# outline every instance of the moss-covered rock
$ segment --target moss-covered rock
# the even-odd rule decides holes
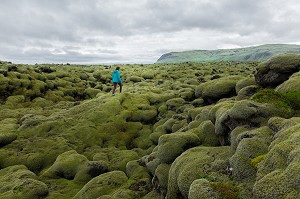
[[[130,81],[135,83],[140,82],[144,80],[142,77],[136,76],[132,76],[128,78],[127,81]]]
[[[48,195],[49,191],[47,185],[44,183],[38,180],[38,178],[34,173],[30,171],[23,165],[17,165],[9,167],[8,167],[4,169],[0,170],[0,181],[1,185],[0,192],[0,198],[13,199],[17,198],[28,199],[35,199],[44,198]]]
[[[143,72],[141,75],[142,78],[147,79],[153,79],[155,77],[155,73],[151,71],[145,71],[147,72]]]
[[[129,161],[136,160],[140,157],[138,155],[135,151],[129,150],[115,150],[110,153],[108,153],[108,157],[110,162],[110,166],[109,169],[112,170],[120,170],[125,172],[126,170],[126,166]]]
[[[166,135],[162,135],[159,139],[158,146],[158,148],[156,156],[162,163],[172,163],[175,159],[177,157],[187,149],[200,144],[200,140],[199,139],[194,133],[186,132],[180,132],[171,134]]]
[[[282,120],[280,127],[273,142],[271,144],[268,152],[265,156],[263,160],[257,165],[258,170],[257,175],[257,180],[254,186],[253,191],[255,198],[296,198],[300,196],[300,191],[297,185],[299,182],[299,145],[296,143],[299,138],[299,123],[296,124],[291,121]],[[273,118],[273,125],[275,120]]]
[[[278,107],[278,108],[271,104],[263,104],[257,103],[250,101],[245,100],[234,103],[233,107],[228,106],[223,109],[219,109],[216,113],[216,121],[215,123],[216,133],[220,138],[221,145],[222,144],[230,143],[229,135],[232,130],[238,126],[248,125],[251,127],[258,127],[264,125],[266,125],[269,118],[276,115],[281,116],[287,116],[291,114],[290,110],[283,109]]]
[[[194,93],[195,93],[194,89],[190,88],[182,88],[184,89],[180,89],[179,92],[179,97],[182,98],[187,101],[191,101],[195,99]]]
[[[0,132],[0,147],[2,147],[8,144],[9,144],[15,140],[16,140],[17,136],[15,133],[4,133]]]
[[[184,99],[180,98],[175,98],[168,100],[166,103],[167,109],[170,110],[176,111],[180,106],[182,106],[185,101]]]
[[[84,90],[84,93],[90,98],[95,98],[100,91],[101,93],[101,90],[93,88],[88,88]]]
[[[35,98],[33,101],[32,99],[31,107],[39,107],[43,108],[48,107],[54,105],[54,102],[40,97]]]
[[[230,159],[231,166],[233,169],[233,175],[234,179],[240,181],[245,180],[250,181],[254,181],[256,172],[255,168],[251,164],[252,159],[264,154],[268,152],[268,147],[271,142],[272,137],[272,133],[268,127],[264,127],[251,131],[247,131],[240,134],[237,139],[239,140],[235,153]]]
[[[247,86],[243,88],[238,92],[237,96],[237,100],[249,99],[252,96],[260,90],[260,87],[255,85],[250,85],[252,86]]]
[[[226,170],[227,165],[222,163],[220,167],[220,163],[227,159],[232,155],[231,152],[230,147],[200,147],[196,147],[188,150],[178,157],[172,164],[169,173],[167,197],[167,199],[176,198],[188,198],[190,187],[193,181],[199,179],[204,178],[209,176],[209,173],[218,172],[219,176],[214,180],[219,181],[222,175],[221,172]]]
[[[300,89],[300,73],[295,73],[297,74],[292,75],[289,79],[276,87],[276,90],[282,92],[295,91],[299,91]]]
[[[204,99],[200,98],[193,100],[192,103],[193,106],[196,107],[204,106]]]
[[[194,183],[191,184],[188,196],[189,199],[220,199],[222,198],[211,186],[209,181],[205,179],[198,179],[192,182]]]
[[[246,87],[251,86],[255,86],[257,85],[255,79],[253,78],[246,78],[244,79],[243,79],[237,82],[235,87],[236,93],[239,93],[240,90]]]
[[[88,159],[84,156],[79,154],[74,150],[72,150],[59,155],[53,165],[47,170],[43,173],[43,176],[50,178],[64,178],[69,180],[73,180],[86,182],[93,178],[94,177],[99,175],[105,172],[107,172],[108,168],[104,165],[98,162],[94,161],[95,162],[88,161]]]
[[[113,172],[106,173],[101,175],[94,178],[86,184],[84,186],[74,197],[74,199],[95,198],[97,198],[104,195],[109,195],[119,188],[125,183],[126,183],[128,179],[125,173],[121,171],[111,171]]]
[[[22,95],[15,95],[17,96],[12,96],[8,97],[6,103],[5,101],[5,106],[9,107],[11,109],[23,108],[23,105],[22,105],[25,101],[25,97]]]
[[[201,142],[201,145],[206,146],[217,146],[219,145],[219,141],[218,138],[215,133],[215,127],[213,123],[209,120],[205,120],[207,121],[202,122],[197,128],[192,131],[194,133],[198,136]]]
[[[255,75],[256,82],[260,85],[264,87],[275,87],[280,84],[287,80],[292,74],[299,71],[300,69],[300,56],[295,54],[289,54],[287,55],[281,55],[274,57],[258,66],[257,72]]]
[[[171,165],[163,163],[164,164],[160,164],[155,171],[155,174],[152,180],[152,184],[154,185],[154,189],[159,190],[159,191],[162,195],[166,195],[167,191],[168,184],[168,180],[170,167]]]
[[[217,79],[201,84],[196,88],[195,93],[196,98],[201,97],[210,103],[214,102],[222,98],[231,97],[236,95],[235,87],[237,82],[243,78],[239,76],[231,76],[230,78],[226,77]]]

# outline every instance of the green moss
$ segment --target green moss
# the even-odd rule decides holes
[[[167,191],[168,181],[170,166],[171,165],[165,164],[161,164],[156,168],[154,177],[152,181],[153,185],[154,183],[154,188],[159,190],[163,195],[165,195]]]
[[[275,105],[276,106],[286,109],[296,109],[296,110],[300,108],[300,91],[295,91],[297,90],[285,92],[280,92],[270,89],[264,89],[255,94],[252,98],[252,100],[263,103],[270,103]]]
[[[179,133],[175,133],[166,135],[162,135],[159,139],[158,146],[157,156],[163,164],[164,163],[170,163],[174,161],[174,159],[187,149],[200,144],[200,141],[198,137],[193,133],[188,132],[184,132],[180,133],[179,131]]]
[[[276,106],[286,109],[291,109],[288,99],[282,94],[273,90],[274,89],[264,89],[255,94],[251,99],[257,102],[264,103],[270,103]]]
[[[284,97],[289,101],[290,106],[294,109],[299,110],[300,108],[300,90],[295,91],[297,90],[293,91],[289,91],[285,93],[283,93]]]
[[[168,100],[166,103],[166,105],[168,110],[172,110],[176,111],[176,109],[183,105],[183,104],[185,101],[184,99],[180,98],[175,98]]]
[[[195,92],[196,98],[201,97],[209,102],[211,102],[215,101],[224,97],[230,97],[236,95],[235,89],[236,83],[243,77],[237,76],[233,76],[229,78],[228,77],[224,78],[216,79],[202,84],[196,88]]]
[[[11,199],[15,198],[32,199],[45,198],[48,194],[49,191],[47,185],[42,182],[37,180],[37,176],[26,168],[24,165],[17,165],[9,167],[8,167],[4,169],[0,170],[0,184],[1,182],[0,197],[2,199]]]
[[[277,91],[284,92],[293,91],[298,90],[299,92],[300,88],[299,84],[300,80],[300,76],[291,76],[289,79],[278,86],[276,88]]]
[[[197,199],[201,198],[210,199],[221,199],[220,195],[218,194],[216,190],[213,189],[208,180],[204,179],[196,179],[198,180],[194,180],[190,187],[188,198],[191,199]]]
[[[211,165],[218,165],[219,160],[226,160],[232,155],[230,151],[230,147],[200,147],[196,147],[188,150],[179,156],[172,164],[169,172],[168,187],[167,198],[185,197],[186,199],[188,196],[189,190],[192,183],[195,180],[201,175],[205,174],[209,171],[210,172],[219,172],[227,168],[222,167],[216,166]],[[217,180],[222,176],[221,172],[217,174],[215,180]]]
[[[288,196],[295,197],[299,196],[300,192],[296,185],[299,183],[299,173],[300,169],[299,165],[299,153],[300,149],[297,141],[299,138],[300,133],[299,132],[299,118],[293,118],[288,120],[281,120],[280,127],[274,137],[274,140],[269,147],[269,151],[265,156],[264,160],[260,162],[257,166],[257,180],[255,184],[253,189],[253,193],[255,198],[285,198]]]
[[[142,78],[147,79],[153,79],[155,76],[154,72],[148,71],[147,72],[143,72],[141,75]]]
[[[215,127],[213,123],[209,120],[202,122],[197,128],[192,131],[199,137],[199,138],[203,146],[217,146],[219,145],[219,141],[215,133]]]
[[[251,166],[256,169],[257,169],[257,165],[262,161],[263,161],[266,155],[267,154],[263,154],[263,155],[258,156],[252,159],[251,162]]]
[[[22,95],[15,95],[17,96],[12,96],[8,97],[6,103],[5,101],[5,106],[9,107],[11,109],[23,108],[23,105],[22,105],[25,101],[25,97]]]
[[[40,107],[42,108],[51,106],[55,103],[52,101],[50,101],[46,99],[39,97],[38,97],[34,99],[31,104],[31,107]]]
[[[104,195],[108,195],[112,193],[117,189],[121,187],[128,179],[125,173],[121,171],[111,171],[113,172],[106,173],[101,175],[94,178],[85,185],[74,197],[74,199],[93,198],[97,198]]]
[[[130,81],[135,83],[143,81],[143,78],[141,77],[136,76],[132,76],[128,78],[127,81]]]
[[[195,99],[194,90],[191,88],[182,88],[184,89],[180,89],[179,92],[179,97],[180,97],[187,101],[191,101]]]
[[[120,170],[125,172],[126,170],[126,166],[129,161],[135,160],[139,158],[138,154],[134,151],[130,150],[115,150],[108,154],[108,155],[110,163],[110,170]]]
[[[243,79],[237,82],[236,86],[235,87],[236,93],[239,93],[240,90],[248,86],[255,86],[256,84],[255,79],[253,78],[246,78],[244,79]]]
[[[49,191],[50,189],[49,193],[46,198],[49,199],[54,199],[63,198],[61,199],[68,198],[73,198],[83,186],[84,185],[75,181],[69,180],[63,178],[57,179],[48,179],[42,178],[41,180],[46,184],[47,184]]]
[[[258,72],[262,72],[266,70],[267,69],[272,69],[277,71],[281,73],[286,73],[295,71],[295,69],[299,68],[300,58],[300,56],[296,54],[282,54],[284,55],[280,55],[273,57],[266,62],[262,63],[258,66]]]
[[[255,177],[256,170],[252,165],[252,157],[257,157],[264,154],[268,153],[268,148],[272,138],[272,134],[267,127],[263,127],[256,130],[250,131],[246,131],[238,135],[238,139],[240,140],[234,155],[230,158],[230,162],[233,169],[233,176],[235,180],[240,181],[254,181]]]
[[[239,189],[235,186],[230,184],[218,183],[211,183],[210,185],[212,188],[214,190],[222,196],[222,198],[227,199],[237,199],[242,198],[239,195]]]
[[[250,85],[252,86],[247,86],[243,88],[239,91],[237,96],[237,100],[249,99],[251,97],[261,89],[260,87],[255,85]]]
[[[17,136],[16,134],[12,133],[0,133],[0,147],[2,147],[8,144],[9,144],[15,140],[16,140]]]

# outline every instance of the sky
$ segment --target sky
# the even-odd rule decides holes
[[[101,64],[106,63],[154,63],[163,53],[191,50],[208,50],[236,48],[278,43],[293,44],[300,44],[300,1],[296,0],[182,0],[52,0],[0,0],[0,60],[26,64],[43,63]]]

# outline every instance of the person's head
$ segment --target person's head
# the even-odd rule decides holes
[[[119,70],[121,68],[118,66],[117,65],[116,70]]]

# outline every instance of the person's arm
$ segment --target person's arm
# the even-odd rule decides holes
[[[119,70],[118,73],[118,79],[121,84],[122,82],[121,76]]]

